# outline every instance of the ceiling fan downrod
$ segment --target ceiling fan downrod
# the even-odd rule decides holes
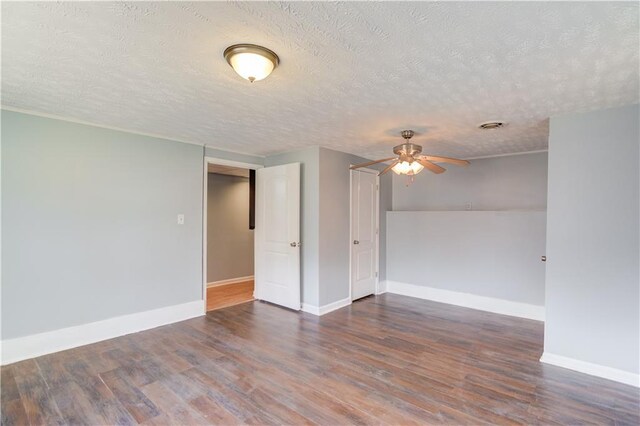
[[[415,134],[413,130],[404,130],[401,132],[401,136],[407,141],[413,137],[414,135]]]
[[[413,130],[403,130],[400,135],[404,138],[406,142],[393,148],[393,152],[401,157],[403,161],[414,162],[414,156],[420,154],[422,151],[422,146],[408,142],[415,134]]]

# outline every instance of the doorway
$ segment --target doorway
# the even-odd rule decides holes
[[[254,300],[254,278],[255,170],[262,166],[207,158],[205,160],[203,236],[203,265],[205,312],[248,302]]]
[[[351,299],[356,300],[377,293],[379,277],[379,184],[378,171],[369,169],[351,170],[351,224],[350,277]]]
[[[205,157],[203,183],[203,260],[202,265],[204,313],[208,306],[217,309],[256,299],[296,310],[301,308],[300,269],[300,251],[302,242],[300,238],[300,163],[291,163],[265,167],[261,165]],[[226,174],[230,173],[230,169],[241,169],[249,171],[249,212],[240,211],[232,220],[240,219],[240,232],[217,241],[215,237],[209,238],[209,228],[221,229],[225,223],[218,222],[214,210],[209,215],[209,170],[220,172],[223,165]],[[228,278],[223,275],[210,275],[208,270],[225,270],[229,265],[209,261],[220,256],[228,262],[238,261],[247,262],[250,258],[254,263],[252,269],[236,269],[229,275],[243,275]],[[229,255],[230,249],[235,243],[234,237],[246,231],[247,225],[252,232],[249,239],[254,247],[234,256]],[[212,202],[220,201],[217,193],[211,192]],[[245,177],[247,171],[237,171]],[[254,270],[254,275],[244,275]]]

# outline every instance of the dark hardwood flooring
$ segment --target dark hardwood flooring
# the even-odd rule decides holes
[[[221,424],[395,424],[582,424],[639,425],[639,389],[539,363],[543,340],[542,323],[393,295],[383,295],[364,299],[320,318],[287,310],[257,301],[211,312],[206,316],[2,367],[1,400],[2,424]]]

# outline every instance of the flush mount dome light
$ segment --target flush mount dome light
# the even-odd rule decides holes
[[[491,129],[495,129],[504,127],[507,123],[503,121],[489,121],[480,124],[477,126],[481,129],[487,130]]]
[[[250,44],[238,44],[228,47],[224,52],[224,57],[232,68],[242,77],[252,82],[261,80],[265,78],[276,68],[279,63],[279,57],[273,51],[261,46]]]

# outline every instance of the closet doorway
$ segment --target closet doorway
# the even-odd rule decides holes
[[[255,217],[255,170],[261,166],[215,159],[205,158],[206,168],[204,199],[205,204],[203,250],[204,254],[203,265],[205,311],[209,311],[227,307],[254,300],[254,239]]]

